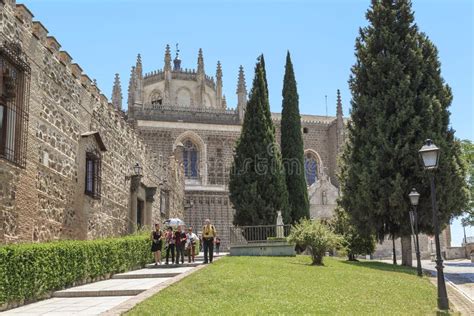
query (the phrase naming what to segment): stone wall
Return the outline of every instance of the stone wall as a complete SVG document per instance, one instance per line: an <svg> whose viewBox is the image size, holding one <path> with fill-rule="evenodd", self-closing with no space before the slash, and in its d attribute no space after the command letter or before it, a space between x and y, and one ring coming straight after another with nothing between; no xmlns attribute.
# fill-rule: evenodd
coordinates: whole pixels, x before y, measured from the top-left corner
<svg viewBox="0 0 474 316"><path fill-rule="evenodd" d="M32 15L27 8L11 1L0 1L0 41L19 42L31 68L31 82L29 100L29 114L27 160L26 168L21 168L5 160L0 160L0 214L1 224L0 237L2 242L32 241L45 241L66 238L92 238L121 235L129 233L131 208L131 182L129 176L134 174L133 166L136 161L143 167L142 186L150 187L164 187L163 178L167 180L172 215L182 215L184 185L182 173L171 152L167 153L161 167L156 155L149 149L135 131L126 121L123 113L112 106L98 88L71 58L68 53L60 50L60 45L54 37L48 36L47 30L41 23L32 21ZM105 146L106 151L102 152L101 199L95 199L85 195L85 151L99 144L96 136L87 136L91 131L96 133ZM159 193L155 197L151 208L153 221L161 219Z"/></svg>
<svg viewBox="0 0 474 316"><path fill-rule="evenodd" d="M420 254L422 259L430 259L431 254L435 253L435 246L434 237L428 236L423 234L419 234L419 238ZM393 252L393 244L391 239L386 238L382 243L377 243L375 253L374 251L373 257L377 259L391 259ZM449 229L445 229L440 235L440 242L443 256L446 256L447 249L450 245L450 233ZM395 244L397 260L401 260L401 245L400 238L395 239ZM416 258L415 253L413 238L412 239L412 248L413 258Z"/></svg>

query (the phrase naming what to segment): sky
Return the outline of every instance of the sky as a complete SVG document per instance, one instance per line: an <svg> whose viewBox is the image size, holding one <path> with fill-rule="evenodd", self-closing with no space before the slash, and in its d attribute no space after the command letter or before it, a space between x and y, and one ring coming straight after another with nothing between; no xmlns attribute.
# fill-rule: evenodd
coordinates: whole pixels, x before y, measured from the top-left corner
<svg viewBox="0 0 474 316"><path fill-rule="evenodd" d="M323 0L319 1L301 0L206 0L202 1L100 0L25 0L16 2L25 4L58 41L90 78L97 80L99 89L110 98L115 73L119 73L122 83L122 90L125 101L131 66L135 64L137 54L141 53L144 72L163 68L165 44L170 44L173 49L178 42L183 68L196 68L198 49L203 48L205 70L208 75L215 76L217 60L221 61L223 70L223 90L229 107L235 107L237 100L235 92L239 65L245 68L248 90L251 84L256 58L263 52L265 59L272 112L281 112L281 93L286 51L290 51L297 80L301 114L336 115L336 91L340 88L345 115L349 115L351 95L348 86L350 70L355 61L354 45L359 29L367 24L365 14L370 4L370 0ZM454 98L451 108L451 124L458 138L474 140L474 62L473 55L474 9L472 0L414 0L413 7L416 22L421 31L425 32L438 48L442 75L453 91ZM453 245L459 245L463 237L463 231L458 219L454 221L452 227ZM474 236L474 226L466 230L468 235Z"/></svg>

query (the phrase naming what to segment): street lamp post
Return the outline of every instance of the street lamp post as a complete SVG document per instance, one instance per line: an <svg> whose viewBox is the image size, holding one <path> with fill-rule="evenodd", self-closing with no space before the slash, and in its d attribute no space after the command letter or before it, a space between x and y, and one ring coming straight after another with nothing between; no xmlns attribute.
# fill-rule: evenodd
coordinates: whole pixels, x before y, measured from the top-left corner
<svg viewBox="0 0 474 316"><path fill-rule="evenodd" d="M427 139L424 146L419 151L419 153L423 162L425 170L429 170L431 192L431 196L433 217L434 235L435 235L436 257L437 280L438 298L438 308L441 310L449 310L449 301L447 295L443 269L443 260L441 256L441 251L439 235L438 213L436 201L436 195L434 179L434 171L438 168L439 154L440 149L429 139Z"/></svg>
<svg viewBox="0 0 474 316"><path fill-rule="evenodd" d="M412 232L415 237L415 248L417 263L417 272L418 276L422 277L422 269L421 264L419 244L418 236L417 209L417 207L420 195L416 190L417 189L413 188L409 195L410 200L412 207L409 213L410 215L410 220L411 224Z"/></svg>

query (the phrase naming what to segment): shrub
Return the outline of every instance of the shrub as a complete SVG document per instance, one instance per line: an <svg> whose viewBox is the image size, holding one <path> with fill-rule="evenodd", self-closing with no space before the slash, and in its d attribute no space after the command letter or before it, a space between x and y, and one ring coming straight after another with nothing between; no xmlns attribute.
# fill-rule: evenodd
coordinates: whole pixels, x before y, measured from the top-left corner
<svg viewBox="0 0 474 316"><path fill-rule="evenodd" d="M332 232L330 228L319 221L315 220L302 219L300 222L293 226L288 237L288 242L296 244L307 248L311 253L313 265L323 265L323 257L326 252L338 246L340 242L340 237Z"/></svg>
<svg viewBox="0 0 474 316"><path fill-rule="evenodd" d="M89 280L115 273L123 272L134 268L141 267L152 261L152 254L150 248L149 234L145 234L119 238L115 238L85 241L63 241L44 243L6 245L0 247L0 306L6 303L30 301L45 297L51 292L70 286L76 283L83 283Z"/></svg>
<svg viewBox="0 0 474 316"><path fill-rule="evenodd" d="M346 254L349 261L357 261L356 256L361 255L372 254L375 250L376 242L375 237L368 232L359 231L356 226L351 223L350 214L345 211L339 206L335 211L336 215L331 222L334 232L341 235L340 252Z"/></svg>

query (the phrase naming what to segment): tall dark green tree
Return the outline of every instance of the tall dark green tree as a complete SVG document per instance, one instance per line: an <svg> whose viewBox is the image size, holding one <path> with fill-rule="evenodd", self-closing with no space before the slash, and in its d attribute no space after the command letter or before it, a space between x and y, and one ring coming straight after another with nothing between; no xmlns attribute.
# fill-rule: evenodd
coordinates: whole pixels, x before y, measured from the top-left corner
<svg viewBox="0 0 474 316"><path fill-rule="evenodd" d="M255 68L255 76L247 105L241 134L236 146L233 164L231 170L229 186L230 194L230 199L236 211L234 218L234 226L276 224L277 211L282 211L283 218L285 223L290 223L288 204L288 193L286 188L284 172L281 159L281 155L275 141L275 129L271 120L267 86L265 76L265 71L262 54L259 58Z"/></svg>
<svg viewBox="0 0 474 316"><path fill-rule="evenodd" d="M296 223L302 218L309 218L309 203L307 187L305 178L303 142L301 128L301 121L299 109L299 100L296 81L289 51L287 54L282 94L283 98L282 105L281 130L281 149L283 161L283 165L285 169L286 182L291 219L292 223Z"/></svg>
<svg viewBox="0 0 474 316"><path fill-rule="evenodd" d="M420 231L427 233L433 233L428 176L422 166L418 153L425 139L430 138L441 148L442 155L436 176L440 223L445 226L453 216L460 214L467 200L463 166L460 160L460 150L454 139L454 131L449 128L449 106L452 100L451 91L442 78L436 49L429 39L417 29L409 0L374 0L366 15L370 25L361 29L356 42L356 60L349 83L352 93L352 107L351 118L348 128L348 144L342 157L341 182L342 197L341 204L361 230L373 230L379 240L383 240L387 235L404 237L410 235L408 194L413 186L422 194L418 208ZM406 260L412 249L405 249L402 253ZM409 248L412 243L404 244Z"/></svg>

